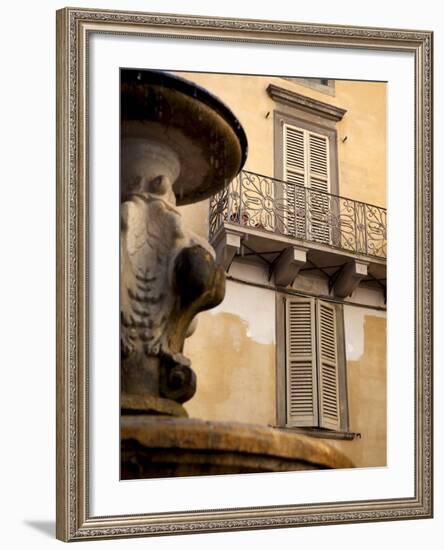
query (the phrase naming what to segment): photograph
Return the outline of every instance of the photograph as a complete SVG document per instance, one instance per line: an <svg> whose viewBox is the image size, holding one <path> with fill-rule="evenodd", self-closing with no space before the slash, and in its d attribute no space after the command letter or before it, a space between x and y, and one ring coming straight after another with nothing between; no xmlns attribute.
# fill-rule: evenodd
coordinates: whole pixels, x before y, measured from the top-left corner
<svg viewBox="0 0 444 550"><path fill-rule="evenodd" d="M387 82L298 76L150 70L137 68L120 68L120 476L121 480L225 474L281 472L300 470L385 467L387 463L387 273Z"/></svg>
<svg viewBox="0 0 444 550"><path fill-rule="evenodd" d="M57 10L57 159L57 227L56 534L61 541L206 533L430 518L433 514L432 435L432 31L407 29L338 24L72 8Z"/></svg>
<svg viewBox="0 0 444 550"><path fill-rule="evenodd" d="M4 83L0 88L2 111L2 260L3 361L2 546L7 550L57 550L64 543L79 543L89 550L209 550L289 550L302 548L326 550L438 550L444 531L443 439L444 403L434 389L444 387L444 371L438 364L444 349L444 290L433 282L444 278L444 216L439 213L444 200L442 140L444 81L438 60L444 59L444 19L436 1L401 6L382 0L361 3L341 0L251 2L194 0L75 0L67 6L59 0L4 4L1 39Z"/></svg>

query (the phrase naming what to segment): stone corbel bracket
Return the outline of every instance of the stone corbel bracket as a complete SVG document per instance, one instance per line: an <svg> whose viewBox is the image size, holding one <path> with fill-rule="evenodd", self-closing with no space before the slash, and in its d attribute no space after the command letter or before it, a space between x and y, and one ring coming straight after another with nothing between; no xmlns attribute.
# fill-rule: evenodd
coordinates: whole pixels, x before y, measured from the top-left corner
<svg viewBox="0 0 444 550"><path fill-rule="evenodd" d="M242 238L242 234L235 231L223 228L218 235L213 245L216 255L216 263L220 264L227 272L235 256L240 252Z"/></svg>
<svg viewBox="0 0 444 550"><path fill-rule="evenodd" d="M334 295L340 298L344 298L350 296L354 290L358 287L360 283L368 274L368 267L369 263L356 260L344 264L334 282L333 287Z"/></svg>
<svg viewBox="0 0 444 550"><path fill-rule="evenodd" d="M284 287L293 284L294 281L298 274L300 269L307 263L307 248L294 246L290 246L285 249L278 258L273 267L274 278L276 286Z"/></svg>

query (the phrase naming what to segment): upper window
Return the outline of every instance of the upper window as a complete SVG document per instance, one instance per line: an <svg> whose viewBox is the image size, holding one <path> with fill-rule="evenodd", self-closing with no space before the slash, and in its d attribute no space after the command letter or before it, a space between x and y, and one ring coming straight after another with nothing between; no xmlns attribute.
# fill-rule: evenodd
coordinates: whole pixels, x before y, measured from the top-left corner
<svg viewBox="0 0 444 550"><path fill-rule="evenodd" d="M329 222L329 215L333 206L330 196L325 193L330 193L330 175L329 140L327 136L286 123L282 127L282 142L283 146L282 165L283 180L293 185L286 185L284 198L289 215L286 220L289 232L299 238L304 239L308 237L312 240L324 243L331 243L331 230ZM309 187L310 191L304 189Z"/></svg>
<svg viewBox="0 0 444 550"><path fill-rule="evenodd" d="M274 174L275 178L306 186L319 191L327 192L339 195L338 176L337 135L336 124L345 116L345 110L331 104L270 84L267 89L268 94L277 104L277 108L274 112Z"/></svg>
<svg viewBox="0 0 444 550"><path fill-rule="evenodd" d="M338 232L332 229L330 221L337 212L337 202L332 195L339 195L337 140L336 124L342 119L347 111L334 105L270 84L267 88L267 93L278 104L274 114L274 177L286 183L278 185L277 195L284 211L283 220L277 220L276 227L279 232L292 235L299 239L329 244L338 245Z"/></svg>
<svg viewBox="0 0 444 550"><path fill-rule="evenodd" d="M329 142L327 136L299 128L284 122L283 129L283 179L289 182L309 187L317 191L330 192L329 165Z"/></svg>

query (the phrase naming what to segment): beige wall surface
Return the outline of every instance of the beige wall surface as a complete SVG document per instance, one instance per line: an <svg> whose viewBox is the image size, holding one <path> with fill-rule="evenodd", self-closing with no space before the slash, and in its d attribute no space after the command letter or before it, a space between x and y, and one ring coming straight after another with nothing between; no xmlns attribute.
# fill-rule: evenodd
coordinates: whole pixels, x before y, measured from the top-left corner
<svg viewBox="0 0 444 550"><path fill-rule="evenodd" d="M248 324L238 315L227 313L214 314L206 313L200 317L199 336L190 338L185 347L185 354L192 359L192 367L197 377L197 393L185 406L190 416L207 420L234 421L270 425L274 423L275 413L275 345L256 342L248 333Z"/></svg>
<svg viewBox="0 0 444 550"><path fill-rule="evenodd" d="M186 341L185 353L192 361L192 367L197 374L198 385L196 394L185 406L190 416L209 420L232 421L271 425L276 425L276 364L274 292L228 281L226 300L215 310L200 314L196 332ZM353 440L325 440L351 457L357 467L386 466L386 322L385 313L355 306L344 306L344 320L346 340L348 404L349 410L349 430L361 435Z"/></svg>
<svg viewBox="0 0 444 550"><path fill-rule="evenodd" d="M343 452L359 467L386 466L386 417L387 413L386 390L386 319L384 314L376 314L369 310L348 306L350 316L345 315L345 331L349 336L359 331L363 335L355 336L355 340L347 344L347 377L349 416L349 430L361 435L351 441L328 441ZM351 332L352 322L355 330ZM356 358L351 361L350 357Z"/></svg>
<svg viewBox="0 0 444 550"><path fill-rule="evenodd" d="M386 132L386 83L342 81L336 81L336 97L341 107L347 109L347 113L337 125L339 139L338 144L340 195L379 206L386 207L386 149L387 145Z"/></svg>
<svg viewBox="0 0 444 550"><path fill-rule="evenodd" d="M222 304L213 310L199 314L196 332L186 341L184 352L192 361L192 368L196 372L198 387L195 395L185 406L190 416L211 420L236 421L260 424L274 424L276 413L275 397L276 391L275 364L276 360L275 341L275 328L274 293L268 290L259 289L228 281L226 298Z"/></svg>

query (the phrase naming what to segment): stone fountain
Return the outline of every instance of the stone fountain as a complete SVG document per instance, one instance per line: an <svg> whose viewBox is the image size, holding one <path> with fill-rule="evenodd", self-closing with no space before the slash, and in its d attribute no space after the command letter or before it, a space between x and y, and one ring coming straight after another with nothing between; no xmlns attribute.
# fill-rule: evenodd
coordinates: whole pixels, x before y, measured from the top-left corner
<svg viewBox="0 0 444 550"><path fill-rule="evenodd" d="M196 314L220 304L225 294L225 272L215 261L215 254L208 242L184 227L178 207L208 198L228 184L242 168L247 154L247 140L243 129L234 115L218 98L191 82L162 72L123 69L121 73L121 273L120 281L121 333L121 479L343 467L353 466L346 457L324 443L304 436L267 427L237 423L212 422L189 418L183 404L196 392L196 377L189 360L183 354L184 340L194 332Z"/></svg>

